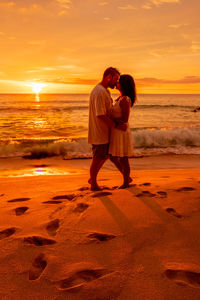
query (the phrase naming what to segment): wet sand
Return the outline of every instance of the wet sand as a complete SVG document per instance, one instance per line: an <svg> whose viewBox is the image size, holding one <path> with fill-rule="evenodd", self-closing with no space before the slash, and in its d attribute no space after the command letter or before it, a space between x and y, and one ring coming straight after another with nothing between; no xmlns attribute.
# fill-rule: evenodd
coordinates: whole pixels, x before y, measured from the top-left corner
<svg viewBox="0 0 200 300"><path fill-rule="evenodd" d="M50 158L41 160L1 159L0 176L0 270L0 299L37 299L41 300L60 299L110 299L163 300L174 299L179 300L200 299L200 234L199 230L200 220L200 163L196 156L167 156L169 157L140 158L131 160L133 183L128 189L120 190L115 188L121 184L121 176L108 162L99 174L99 183L104 189L100 192L91 192L87 183L90 160L79 160L67 161L56 158Z"/></svg>

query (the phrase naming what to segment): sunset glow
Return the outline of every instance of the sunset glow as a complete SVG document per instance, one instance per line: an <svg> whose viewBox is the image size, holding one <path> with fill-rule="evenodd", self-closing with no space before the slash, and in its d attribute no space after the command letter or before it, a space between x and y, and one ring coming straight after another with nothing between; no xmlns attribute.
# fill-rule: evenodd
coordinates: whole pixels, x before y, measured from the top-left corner
<svg viewBox="0 0 200 300"><path fill-rule="evenodd" d="M39 94L42 90L43 87L47 85L39 83L38 83L34 83L30 86L32 87L32 91L37 94Z"/></svg>
<svg viewBox="0 0 200 300"><path fill-rule="evenodd" d="M0 24L1 65L0 76L0 93L32 93L30 89L24 82L37 82L33 88L33 93L88 93L91 89L100 79L105 68L109 66L117 67L121 73L129 73L135 76L138 93L199 93L200 87L200 43L199 18L200 2L196 0L137 0L133 1L111 0L107 1L93 0L80 1L72 0L48 0L42 1L28 0L2 0L0 4L1 17ZM43 82L49 83L43 91L39 85Z"/></svg>

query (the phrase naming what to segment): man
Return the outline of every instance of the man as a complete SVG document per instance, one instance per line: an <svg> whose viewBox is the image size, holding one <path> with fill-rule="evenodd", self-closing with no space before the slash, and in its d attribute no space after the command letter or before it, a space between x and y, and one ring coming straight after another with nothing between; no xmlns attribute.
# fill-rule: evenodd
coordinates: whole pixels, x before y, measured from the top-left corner
<svg viewBox="0 0 200 300"><path fill-rule="evenodd" d="M101 190L97 183L97 175L99 171L108 157L109 139L109 132L110 128L115 126L115 124L109 117L112 106L112 99L108 88L114 89L116 86L120 76L120 74L118 70L112 67L108 67L104 72L102 81L94 87L90 95L89 110L89 119L88 142L90 144L92 144L93 157L90 169L90 178L88 182L91 184L91 190L94 191ZM119 168L121 167L117 166Z"/></svg>

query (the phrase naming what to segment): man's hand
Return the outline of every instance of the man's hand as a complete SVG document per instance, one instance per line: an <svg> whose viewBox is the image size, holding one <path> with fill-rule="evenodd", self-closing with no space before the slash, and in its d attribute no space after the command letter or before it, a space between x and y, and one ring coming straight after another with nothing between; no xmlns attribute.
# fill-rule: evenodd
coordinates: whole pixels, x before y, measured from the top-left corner
<svg viewBox="0 0 200 300"><path fill-rule="evenodd" d="M127 123L123 123L118 125L114 128L120 129L118 130L126 131L127 129Z"/></svg>

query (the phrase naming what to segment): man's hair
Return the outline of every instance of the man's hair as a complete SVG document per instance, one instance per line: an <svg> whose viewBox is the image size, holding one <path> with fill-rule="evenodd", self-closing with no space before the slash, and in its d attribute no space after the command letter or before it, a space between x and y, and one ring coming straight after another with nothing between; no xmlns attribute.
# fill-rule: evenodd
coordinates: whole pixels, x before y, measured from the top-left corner
<svg viewBox="0 0 200 300"><path fill-rule="evenodd" d="M104 78L111 74L113 76L116 74L120 75L120 73L116 68L111 67L107 68L104 72L103 77Z"/></svg>

